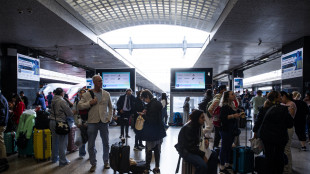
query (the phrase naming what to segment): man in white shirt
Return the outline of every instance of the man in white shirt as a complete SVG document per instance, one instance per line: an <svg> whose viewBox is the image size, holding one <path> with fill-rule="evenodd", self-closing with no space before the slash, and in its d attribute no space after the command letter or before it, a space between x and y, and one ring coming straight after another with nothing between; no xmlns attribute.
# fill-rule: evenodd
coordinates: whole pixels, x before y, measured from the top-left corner
<svg viewBox="0 0 310 174"><path fill-rule="evenodd" d="M262 96L262 91L260 90L257 91L257 96L252 98L250 101L250 103L254 104L253 105L254 115L254 121L255 121L258 114L258 110L259 112L258 108L262 106L263 106L264 103L266 99Z"/></svg>
<svg viewBox="0 0 310 174"><path fill-rule="evenodd" d="M106 91L102 89L102 79L100 75L96 75L92 78L94 85L93 91L95 96L94 100L89 92L85 93L78 104L78 109L81 110L86 109L90 109L88 113L88 120L87 118L88 127L87 131L88 135L88 149L90 161L91 165L90 172L94 172L96 169L96 162L97 164L96 156L95 141L99 130L102 141L103 147L103 154L104 168L109 170L110 166L108 161L109 157L109 131L108 129L112 116L113 109L111 101L110 94Z"/></svg>

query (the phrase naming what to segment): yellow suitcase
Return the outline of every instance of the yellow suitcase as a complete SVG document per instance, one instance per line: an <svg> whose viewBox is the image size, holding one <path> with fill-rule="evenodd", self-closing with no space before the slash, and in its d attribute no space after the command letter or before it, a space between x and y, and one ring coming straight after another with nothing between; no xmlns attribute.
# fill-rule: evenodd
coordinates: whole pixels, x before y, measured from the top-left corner
<svg viewBox="0 0 310 174"><path fill-rule="evenodd" d="M51 133L50 129L34 129L34 155L37 162L40 160L50 160L51 156Z"/></svg>

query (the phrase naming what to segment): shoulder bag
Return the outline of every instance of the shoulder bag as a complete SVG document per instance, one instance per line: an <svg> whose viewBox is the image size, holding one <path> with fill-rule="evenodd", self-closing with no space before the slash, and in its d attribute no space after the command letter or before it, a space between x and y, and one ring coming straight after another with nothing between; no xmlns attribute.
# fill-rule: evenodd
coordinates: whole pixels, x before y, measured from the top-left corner
<svg viewBox="0 0 310 174"><path fill-rule="evenodd" d="M57 121L56 118L55 105L57 104L54 104L54 109L53 107L55 119L56 124L55 128L55 132L60 135L66 135L70 132L70 128L67 121L63 122L61 121Z"/></svg>
<svg viewBox="0 0 310 174"><path fill-rule="evenodd" d="M137 130L142 130L143 129L144 121L145 121L141 115L139 115L136 121L135 128Z"/></svg>

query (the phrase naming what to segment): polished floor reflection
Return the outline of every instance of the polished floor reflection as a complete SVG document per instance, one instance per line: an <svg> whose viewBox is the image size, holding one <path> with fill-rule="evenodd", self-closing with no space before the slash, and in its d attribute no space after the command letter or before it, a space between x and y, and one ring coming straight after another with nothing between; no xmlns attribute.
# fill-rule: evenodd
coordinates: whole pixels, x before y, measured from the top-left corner
<svg viewBox="0 0 310 174"><path fill-rule="evenodd" d="M83 159L78 159L78 152L74 152L67 155L69 160L72 162L68 165L63 167L59 167L58 164L54 164L49 161L45 162L41 162L37 163L34 159L30 157L26 158L18 158L17 154L8 157L10 167L8 171L4 172L6 174L24 174L28 173L37 174L50 174L48 173L67 174L71 173L78 174L83 174L88 173L91 166L88 159L88 155ZM164 140L162 147L160 167L162 174L174 174L176 167L178 158L178 154L173 146L177 143L177 138L180 128L181 127L170 127L167 131L167 136ZM310 151L306 151L306 152L298 150L299 144L295 137L292 145L293 163L293 173L300 174L305 174L310 173ZM107 170L103 169L102 152L102 147L100 139L98 133L96 143L97 151L97 157L98 163L95 173L99 174L112 174L114 170L110 169ZM130 129L130 134L131 138L127 139L131 149L130 154L131 158L138 160L145 160L145 151L133 151L134 139L134 133ZM113 127L111 126L109 130L110 134L109 138L110 140L110 146L114 143L119 141L120 130L120 126ZM242 128L242 133L240 138L241 144L245 144L245 132ZM154 158L151 164L152 169L155 164ZM248 137L250 136L250 132L248 130ZM309 150L309 145L307 145Z"/></svg>

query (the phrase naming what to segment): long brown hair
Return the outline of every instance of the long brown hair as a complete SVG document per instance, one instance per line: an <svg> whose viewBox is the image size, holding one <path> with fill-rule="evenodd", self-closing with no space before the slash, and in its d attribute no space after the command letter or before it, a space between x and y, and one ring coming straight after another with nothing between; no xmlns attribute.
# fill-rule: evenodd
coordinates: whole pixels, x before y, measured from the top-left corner
<svg viewBox="0 0 310 174"><path fill-rule="evenodd" d="M273 105L278 104L276 100L281 94L279 92L275 91L271 91L269 94L268 92L267 99L264 104L264 108L268 108L272 106Z"/></svg>

